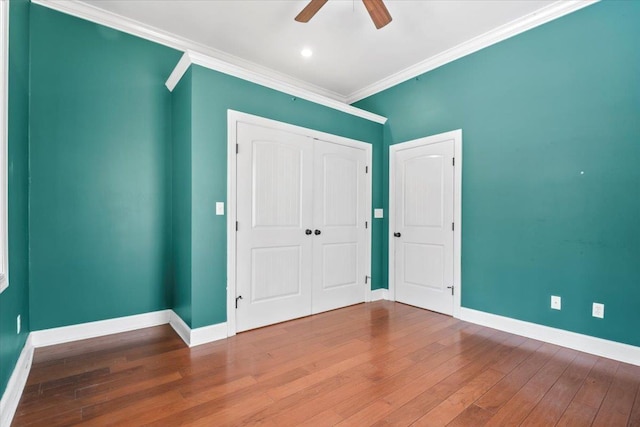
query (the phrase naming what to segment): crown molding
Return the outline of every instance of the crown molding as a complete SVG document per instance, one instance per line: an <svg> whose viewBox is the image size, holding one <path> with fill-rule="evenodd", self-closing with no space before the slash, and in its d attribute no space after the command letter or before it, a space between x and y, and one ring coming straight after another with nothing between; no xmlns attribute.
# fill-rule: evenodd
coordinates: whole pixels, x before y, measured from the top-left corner
<svg viewBox="0 0 640 427"><path fill-rule="evenodd" d="M266 75L262 75L249 71L245 71L234 69L232 65L213 57L202 54L198 52L188 51L187 53L192 63L198 65L243 79L293 96L302 99L337 110L358 117L381 124L385 124L388 118L358 108L345 103L299 87L286 81L272 78Z"/></svg>
<svg viewBox="0 0 640 427"><path fill-rule="evenodd" d="M386 122L386 118L348 105L344 96L271 69L229 54L132 19L116 14L76 0L32 0L32 3L102 25L185 52L177 66L171 74L166 84L169 90L173 89L189 66L192 63L230 75L322 105L359 117L382 124Z"/></svg>
<svg viewBox="0 0 640 427"><path fill-rule="evenodd" d="M523 17L517 19L474 38L398 72L366 87L356 91L346 97L346 103L350 104L383 91L394 86L470 54L519 34L598 2L600 0L574 0L566 1L562 0L552 4Z"/></svg>
<svg viewBox="0 0 640 427"><path fill-rule="evenodd" d="M247 71L238 70L232 65L218 59L196 52L190 51L186 51L181 58L172 72L165 84L168 89L172 91L189 68L191 64L193 64L234 76L287 94L355 116L378 123L383 124L387 121L387 118L323 96L266 76Z"/></svg>
<svg viewBox="0 0 640 427"><path fill-rule="evenodd" d="M177 64L167 80L165 85L170 92L172 92L184 75L192 63L189 54L185 52Z"/></svg>

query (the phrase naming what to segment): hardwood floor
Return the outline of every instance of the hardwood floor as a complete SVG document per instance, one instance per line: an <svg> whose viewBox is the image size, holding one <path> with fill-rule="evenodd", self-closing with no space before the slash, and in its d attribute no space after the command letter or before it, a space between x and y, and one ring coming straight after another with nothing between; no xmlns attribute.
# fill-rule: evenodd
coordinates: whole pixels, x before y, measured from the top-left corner
<svg viewBox="0 0 640 427"><path fill-rule="evenodd" d="M366 426L370 425L423 426L555 426L640 426L640 367L621 363L475 325L397 303L382 301L351 307L243 333L229 339L188 349L168 325L66 344L37 349L29 379L14 419L14 426L96 425L211 426L240 425L293 426Z"/></svg>

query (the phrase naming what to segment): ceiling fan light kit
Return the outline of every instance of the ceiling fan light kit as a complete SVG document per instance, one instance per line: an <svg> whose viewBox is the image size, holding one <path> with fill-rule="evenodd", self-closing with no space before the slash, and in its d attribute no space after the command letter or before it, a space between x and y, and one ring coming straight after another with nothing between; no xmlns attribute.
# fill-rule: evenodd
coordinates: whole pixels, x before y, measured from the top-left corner
<svg viewBox="0 0 640 427"><path fill-rule="evenodd" d="M392 21L392 17L383 2L383 0L362 0L376 28L381 29ZM311 0L307 5L294 19L298 22L307 23L324 5L329 0Z"/></svg>

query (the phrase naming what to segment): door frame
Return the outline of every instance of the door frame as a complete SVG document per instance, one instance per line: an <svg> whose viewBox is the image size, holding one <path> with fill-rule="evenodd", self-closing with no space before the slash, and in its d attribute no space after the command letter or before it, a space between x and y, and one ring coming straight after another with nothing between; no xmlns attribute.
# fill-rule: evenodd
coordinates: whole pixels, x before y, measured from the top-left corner
<svg viewBox="0 0 640 427"><path fill-rule="evenodd" d="M395 302L395 243L393 226L395 219L395 163L396 153L404 149L409 149L440 142L444 140L453 140L455 161L454 170L454 209L453 214L454 218L453 265L453 276L454 296L453 317L460 318L462 289L461 282L461 241L462 219L461 215L462 189L462 129L452 131L420 138L392 145L389 148L389 207L388 222L389 226L388 235L389 244L388 248L389 252L388 269L389 299Z"/></svg>
<svg viewBox="0 0 640 427"><path fill-rule="evenodd" d="M237 244L236 239L237 203L237 170L236 157L237 123L247 123L285 131L327 142L362 149L366 152L368 172L367 187L366 217L369 224L366 245L366 262L365 269L369 278L371 274L372 208L372 144L366 142L335 135L233 110L227 109L227 132L228 136L227 147L227 233L227 336L236 335L236 317L235 313ZM371 282L365 287L364 302L370 302L372 297Z"/></svg>

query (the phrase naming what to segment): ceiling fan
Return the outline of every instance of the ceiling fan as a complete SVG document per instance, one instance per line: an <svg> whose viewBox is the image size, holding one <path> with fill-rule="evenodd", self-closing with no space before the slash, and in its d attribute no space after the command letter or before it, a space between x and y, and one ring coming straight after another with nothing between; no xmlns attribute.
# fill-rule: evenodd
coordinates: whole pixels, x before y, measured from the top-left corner
<svg viewBox="0 0 640 427"><path fill-rule="evenodd" d="M384 27L392 21L392 17L383 2L383 0L362 0L373 22L377 29ZM307 6L295 17L295 21L306 23L317 13L328 0L311 0Z"/></svg>

